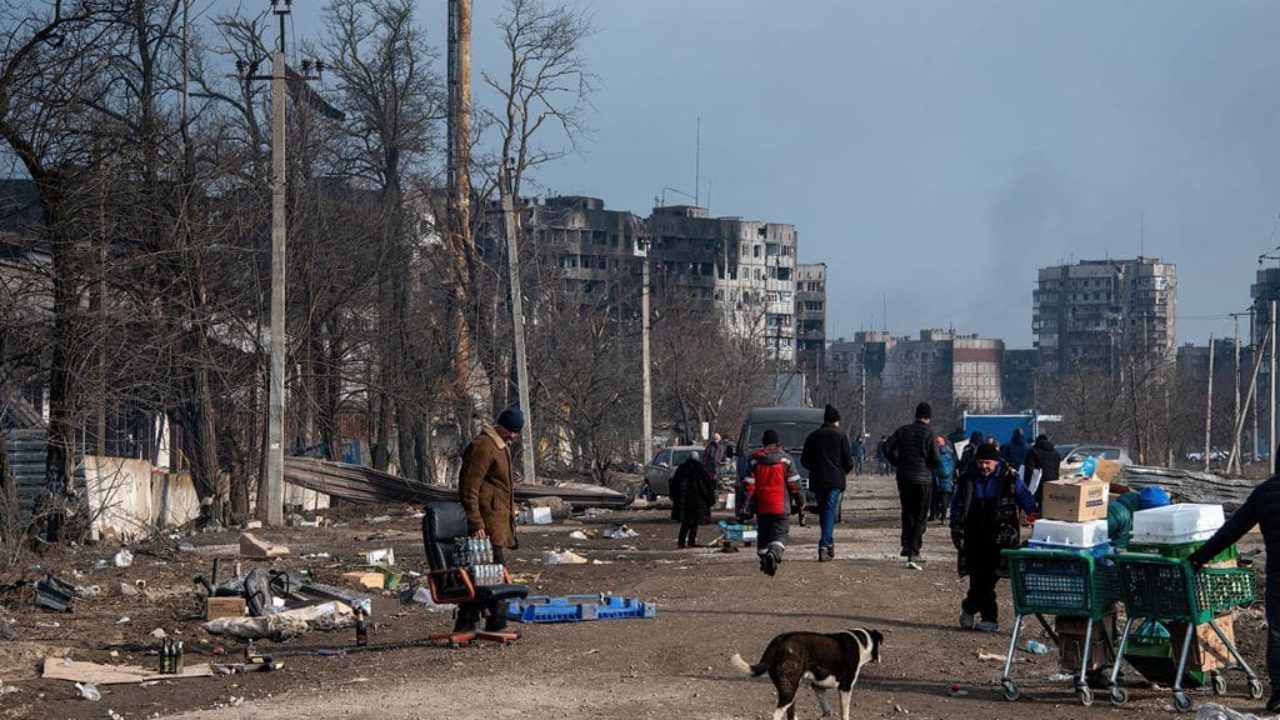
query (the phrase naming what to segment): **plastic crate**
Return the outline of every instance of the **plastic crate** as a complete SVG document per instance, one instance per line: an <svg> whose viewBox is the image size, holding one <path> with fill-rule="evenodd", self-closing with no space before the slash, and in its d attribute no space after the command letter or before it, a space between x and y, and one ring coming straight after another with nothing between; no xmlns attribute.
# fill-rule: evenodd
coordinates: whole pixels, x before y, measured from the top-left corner
<svg viewBox="0 0 1280 720"><path fill-rule="evenodd" d="M1105 519L1085 522L1071 522L1042 519L1034 523L1030 542L1053 547L1051 549L1082 549L1108 543L1107 523Z"/></svg>
<svg viewBox="0 0 1280 720"><path fill-rule="evenodd" d="M507 618L524 623L552 623L602 620L656 618L657 605L632 598L591 595L574 595L565 597L533 596L520 600L507 601Z"/></svg>
<svg viewBox="0 0 1280 720"><path fill-rule="evenodd" d="M1153 554L1172 559L1186 559L1203 546L1206 541L1198 540L1185 543L1173 544L1163 544L1131 543L1125 551L1132 553ZM1212 563L1223 562L1238 560L1238 546L1233 544L1211 559Z"/></svg>
<svg viewBox="0 0 1280 720"><path fill-rule="evenodd" d="M1133 542L1141 544L1178 544L1208 539L1225 521L1222 505L1204 504L1177 504L1134 512L1132 534Z"/></svg>
<svg viewBox="0 0 1280 720"><path fill-rule="evenodd" d="M724 538L732 542L753 542L757 540L757 531L754 525L747 524L732 523L722 520L718 524L724 535Z"/></svg>
<svg viewBox="0 0 1280 720"><path fill-rule="evenodd" d="M1162 620L1176 620L1198 625L1209 621L1216 613L1250 603L1256 598L1256 578L1251 570L1226 568L1208 569L1195 573L1187 561L1148 554L1125 553L1117 556L1126 608L1131 616Z"/></svg>
<svg viewBox="0 0 1280 720"><path fill-rule="evenodd" d="M1056 550L1020 549L1003 551L1009 567L1015 610L1020 615L1039 614L1102 619L1108 609L1120 596L1117 570L1111 563L1097 561L1089 554L1074 551Z"/></svg>

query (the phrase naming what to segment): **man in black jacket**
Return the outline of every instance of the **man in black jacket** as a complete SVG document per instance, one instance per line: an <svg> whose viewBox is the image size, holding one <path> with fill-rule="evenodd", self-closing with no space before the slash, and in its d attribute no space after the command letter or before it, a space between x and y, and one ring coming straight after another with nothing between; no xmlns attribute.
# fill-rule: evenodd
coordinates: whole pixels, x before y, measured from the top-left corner
<svg viewBox="0 0 1280 720"><path fill-rule="evenodd" d="M834 526L842 495L846 488L846 477L854 465L847 437L839 428L840 415L834 407L827 405L824 412L824 423L822 427L809 434L804 441L801 463L809 472L809 488L816 496L820 520L821 534L818 550L818 562L831 561L834 557Z"/></svg>
<svg viewBox="0 0 1280 720"><path fill-rule="evenodd" d="M1037 505L1042 503L1043 488L1045 483L1058 480L1060 475L1061 455L1046 435L1042 433L1038 435L1031 449L1026 455L1024 468L1023 479L1028 488L1034 495Z"/></svg>
<svg viewBox="0 0 1280 720"><path fill-rule="evenodd" d="M1272 693L1266 706L1267 712L1280 712L1280 475L1275 475L1257 486L1248 499L1204 545L1189 557L1189 562L1197 569L1231 545L1237 542L1256 525L1261 526L1267 557L1265 606L1268 631L1266 659Z"/></svg>
<svg viewBox="0 0 1280 720"><path fill-rule="evenodd" d="M905 568L913 570L922 569L917 562L928 521L934 473L940 465L940 454L930 428L932 409L928 403L920 402L916 409L914 423L898 428L885 444L886 459L895 469L902 511L901 555L906 558Z"/></svg>

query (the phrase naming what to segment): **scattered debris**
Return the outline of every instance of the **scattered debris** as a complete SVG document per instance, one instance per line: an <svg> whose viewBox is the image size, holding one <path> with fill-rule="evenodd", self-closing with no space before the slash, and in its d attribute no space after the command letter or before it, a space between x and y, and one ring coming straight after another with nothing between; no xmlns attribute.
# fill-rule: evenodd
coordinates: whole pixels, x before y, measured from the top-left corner
<svg viewBox="0 0 1280 720"><path fill-rule="evenodd" d="M631 529L624 524L611 527L600 532L600 536L609 539L617 540L618 539L631 539L639 536L639 533Z"/></svg>
<svg viewBox="0 0 1280 720"><path fill-rule="evenodd" d="M330 553L324 552L319 553L310 553L302 556L302 559L307 560L323 560L332 559Z"/></svg>
<svg viewBox="0 0 1280 720"><path fill-rule="evenodd" d="M240 546L236 544L195 546L187 542L181 542L176 548L181 552L188 552L208 557L223 556L237 556L240 552Z"/></svg>
<svg viewBox="0 0 1280 720"><path fill-rule="evenodd" d="M360 587L379 590L384 588L385 578L382 573L373 571L352 571L341 574L341 579L343 582L354 587Z"/></svg>
<svg viewBox="0 0 1280 720"><path fill-rule="evenodd" d="M1065 682L1073 680L1074 675L1060 671L1051 675L1047 678L1049 681L1054 683Z"/></svg>
<svg viewBox="0 0 1280 720"><path fill-rule="evenodd" d="M101 700L101 694L97 689L95 684L91 682L87 682L83 683L77 682L75 686L81 697L84 699L95 702Z"/></svg>
<svg viewBox="0 0 1280 720"><path fill-rule="evenodd" d="M13 626L7 619L0 617L0 639L7 641L16 641L19 636L16 630Z"/></svg>
<svg viewBox="0 0 1280 720"><path fill-rule="evenodd" d="M128 624L132 619L128 616L122 616L115 624L120 625Z"/></svg>
<svg viewBox="0 0 1280 720"><path fill-rule="evenodd" d="M117 568L127 568L131 566L133 562L133 554L127 549L121 549L113 556L112 561L113 565Z"/></svg>
<svg viewBox="0 0 1280 720"><path fill-rule="evenodd" d="M1195 717L1198 720L1258 720L1257 716L1252 714L1245 714L1214 703L1207 703L1200 706Z"/></svg>
<svg viewBox="0 0 1280 720"><path fill-rule="evenodd" d="M542 558L543 565L561 565L586 564L589 562L587 558L570 550L555 550L544 552Z"/></svg>
<svg viewBox="0 0 1280 720"><path fill-rule="evenodd" d="M338 601L331 601L319 605L280 612L263 617L221 618L204 623L202 627L206 632L216 635L229 635L245 639L269 639L280 641L306 632L312 629L341 629L354 624L354 615L350 606Z"/></svg>
<svg viewBox="0 0 1280 720"><path fill-rule="evenodd" d="M111 594L117 596L133 596L137 595L142 591L134 584L123 580L119 580L114 583L111 588Z"/></svg>
<svg viewBox="0 0 1280 720"><path fill-rule="evenodd" d="M569 539L582 540L587 540L588 536L581 530L576 530L568 534Z"/></svg>
<svg viewBox="0 0 1280 720"><path fill-rule="evenodd" d="M952 684L949 689L949 695L952 697L963 697L969 695L969 691L958 684Z"/></svg>
<svg viewBox="0 0 1280 720"><path fill-rule="evenodd" d="M900 704L895 704L894 707L895 712L902 714L910 714L909 710L905 709Z"/></svg>
<svg viewBox="0 0 1280 720"><path fill-rule="evenodd" d="M49 679L64 680L76 682L78 690L82 684L93 689L96 694L96 685L133 684L162 679L180 679L212 676L214 670L207 664L187 664L180 673L161 673L156 670L132 665L110 665L59 658L45 657L43 665L42 677ZM98 700L100 696L88 699Z"/></svg>
<svg viewBox="0 0 1280 720"><path fill-rule="evenodd" d="M428 587L423 586L417 588L412 596L412 600L416 603L421 604L427 612L434 613L438 613L451 612L454 608L450 605L441 605L434 602Z"/></svg>
<svg viewBox="0 0 1280 720"><path fill-rule="evenodd" d="M395 565L395 556L393 548L383 548L365 553L365 564L370 566L379 565Z"/></svg>
<svg viewBox="0 0 1280 720"><path fill-rule="evenodd" d="M15 686L10 685L8 686L0 686L0 695L12 694L19 692L19 688Z"/></svg>
<svg viewBox="0 0 1280 720"><path fill-rule="evenodd" d="M1006 662L1007 658L1006 655L994 654L983 651L979 651L977 654L978 660Z"/></svg>
<svg viewBox="0 0 1280 720"><path fill-rule="evenodd" d="M150 635L154 638L159 639L163 639L167 637L166 631L162 628L157 627L151 631Z"/></svg>
<svg viewBox="0 0 1280 720"><path fill-rule="evenodd" d="M371 523L377 524L389 522L393 519L388 515L376 516L378 517L369 518L367 521Z"/></svg>
<svg viewBox="0 0 1280 720"><path fill-rule="evenodd" d="M553 521L553 513L551 508L547 507L530 507L521 511L519 515L519 519L523 524L536 525L550 525Z"/></svg>
<svg viewBox="0 0 1280 720"><path fill-rule="evenodd" d="M260 559L268 559L290 555L289 548L262 540L247 532L242 532L239 541L239 554L245 557Z"/></svg>
<svg viewBox="0 0 1280 720"><path fill-rule="evenodd" d="M36 584L36 605L40 608L56 612L71 612L75 590L74 586L56 577L52 574L48 574L45 579Z"/></svg>
<svg viewBox="0 0 1280 720"><path fill-rule="evenodd" d="M264 526L261 520L248 520L244 526L244 530L249 530L260 529Z"/></svg>
<svg viewBox="0 0 1280 720"><path fill-rule="evenodd" d="M590 564L597 565L611 565L615 561L598 559L593 559Z"/></svg>
<svg viewBox="0 0 1280 720"><path fill-rule="evenodd" d="M92 598L100 596L102 593L101 587L97 585L91 585L87 586L75 586L74 591L75 595L82 598Z"/></svg>

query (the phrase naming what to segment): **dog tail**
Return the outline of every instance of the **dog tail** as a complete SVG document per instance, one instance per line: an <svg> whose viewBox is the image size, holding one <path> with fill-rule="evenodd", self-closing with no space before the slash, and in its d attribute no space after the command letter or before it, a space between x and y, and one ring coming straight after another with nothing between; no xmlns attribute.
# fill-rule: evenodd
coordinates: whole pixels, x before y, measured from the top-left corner
<svg viewBox="0 0 1280 720"><path fill-rule="evenodd" d="M748 664L740 654L735 653L730 659L731 665L744 674L750 675L754 677L762 675L767 670L767 666L763 663L755 665Z"/></svg>

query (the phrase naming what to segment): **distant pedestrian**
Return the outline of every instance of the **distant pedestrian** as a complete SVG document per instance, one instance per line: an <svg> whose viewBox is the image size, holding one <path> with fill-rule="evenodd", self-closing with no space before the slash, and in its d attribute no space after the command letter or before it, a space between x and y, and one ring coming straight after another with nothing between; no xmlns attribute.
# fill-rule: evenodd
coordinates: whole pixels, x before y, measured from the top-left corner
<svg viewBox="0 0 1280 720"><path fill-rule="evenodd" d="M992 445L984 444L978 448L974 467L959 479L952 502L950 522L952 541L958 552L958 572L969 577L969 590L961 605L960 626L965 629L976 629L988 632L998 632L998 605L995 590L999 576L1002 549L1017 547L1020 543L1019 506L1033 522L1037 508L1033 498L1016 472L1006 464L1001 463L999 454Z"/></svg>
<svg viewBox="0 0 1280 720"><path fill-rule="evenodd" d="M721 464L725 462L727 455L727 448L719 432L713 432L703 452L702 461L707 474L715 478L718 474L718 470Z"/></svg>
<svg viewBox="0 0 1280 720"><path fill-rule="evenodd" d="M853 460L855 468L855 473L860 476L864 473L864 465L866 453L866 449L865 438L860 434L854 441L851 448L851 456Z"/></svg>
<svg viewBox="0 0 1280 720"><path fill-rule="evenodd" d="M877 464L876 475L888 475L890 472L890 467L885 453L888 436L882 435L876 449L876 460Z"/></svg>
<svg viewBox="0 0 1280 720"><path fill-rule="evenodd" d="M980 431L973 431L970 436L967 444L962 452L960 457L957 462L957 477L965 474L972 468L976 458L976 453L978 449L983 443L983 437Z"/></svg>
<svg viewBox="0 0 1280 720"><path fill-rule="evenodd" d="M1025 460L1023 478L1029 489L1036 499L1037 504L1041 504L1042 500L1044 484L1059 479L1060 475L1061 455L1045 433L1038 435Z"/></svg>
<svg viewBox="0 0 1280 720"><path fill-rule="evenodd" d="M940 464L940 454L931 430L932 408L927 402L920 402L916 409L914 422L898 428L885 444L885 458L895 468L901 507L901 554L905 559L905 568L913 570L921 570L918 560L921 551L923 536L927 527L934 476Z"/></svg>
<svg viewBox="0 0 1280 720"><path fill-rule="evenodd" d="M954 489L956 466L954 453L950 445L944 437L938 436L935 440L940 456L940 464L934 475L934 481L929 520L945 521L950 507L950 502Z"/></svg>
<svg viewBox="0 0 1280 720"><path fill-rule="evenodd" d="M1014 428L1010 443L1001 449L1003 462L1021 475L1026 457L1030 449L1026 442L1021 428Z"/></svg>
<svg viewBox="0 0 1280 720"><path fill-rule="evenodd" d="M818 562L834 560L834 528L842 497L847 485L846 476L853 470L854 464L847 437L840 429L840 416L837 409L828 404L824 411L824 423L822 427L809 434L804 441L801 463L809 472L809 489L816 495L821 531L818 549Z"/></svg>
<svg viewBox="0 0 1280 720"><path fill-rule="evenodd" d="M761 448L751 455L744 480L747 500L744 514L756 516L757 548L762 573L773 576L782 560L789 534L789 516L793 507L802 506L802 499L799 495L799 476L786 449L780 446L777 431L770 429L763 432Z"/></svg>
<svg viewBox="0 0 1280 720"><path fill-rule="evenodd" d="M676 469L671 481L671 490L673 501L678 494L680 500L678 518L681 522L678 538L678 548L696 547L698 526L711 522L711 510L715 501L715 478L706 473L703 462L695 454L690 454L684 462Z"/></svg>

